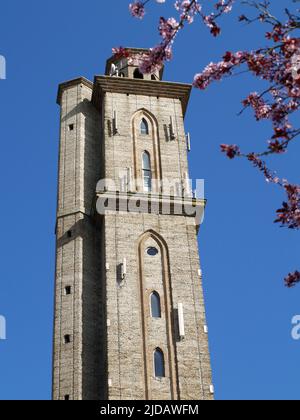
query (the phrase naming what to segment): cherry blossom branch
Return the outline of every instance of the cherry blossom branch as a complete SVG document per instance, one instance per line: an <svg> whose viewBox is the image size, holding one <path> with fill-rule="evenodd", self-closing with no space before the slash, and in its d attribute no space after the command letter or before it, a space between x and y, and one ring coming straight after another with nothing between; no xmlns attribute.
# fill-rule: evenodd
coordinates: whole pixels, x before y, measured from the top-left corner
<svg viewBox="0 0 300 420"><path fill-rule="evenodd" d="M249 72L270 85L262 93L252 92L243 102L243 113L247 108L252 108L257 121L266 120L271 121L273 128L273 134L268 141L268 149L259 153L242 153L237 145L221 145L221 150L231 159L238 157L246 158L253 166L263 173L266 180L283 188L287 196L287 200L283 203L282 208L277 211L277 218L275 222L291 229L300 229L300 187L278 177L275 172L269 170L266 162L262 159L272 155L285 153L290 145L300 134L300 129L293 128L289 118L300 109L300 38L292 34L300 28L300 20L299 11L293 13L286 8L287 21L283 22L271 13L271 0L252 1L248 0L242 3L256 11L257 15L253 19L241 14L239 21L248 23L260 22L271 26L271 30L266 33L266 39L274 45L253 51L227 52L219 63L211 63L202 72L195 75L194 82L194 87L203 90L207 89L211 83L236 75L239 68L246 66L246 70L238 73ZM208 26L212 35L217 36L222 31L216 22L221 16L231 11L234 0L215 0L214 5L215 11L207 15L203 10L204 1L192 0L177 0L174 7L180 14L180 22L173 18L160 18L159 31L162 40L160 44L150 50L150 54L145 54L138 57L137 61L142 73L153 73L162 67L165 61L169 61L172 57L172 46L179 31L188 23L192 23L196 15L200 16L204 24ZM131 14L138 18L143 18L145 14L145 6L149 1L136 1L130 5ZM300 281L300 275L299 270L289 274L285 280L286 286L291 287ZM115 49L116 53L122 54L122 49ZM165 3L165 0L155 0L159 3Z"/></svg>
<svg viewBox="0 0 300 420"><path fill-rule="evenodd" d="M206 15L202 10L202 4L200 4L198 0L177 0L174 7L180 15L179 23L174 17L165 20L164 16L160 18L159 27L159 32L162 40L158 45L151 49L149 54L140 54L138 58L136 55L135 59L139 64L140 69L142 73L154 73L162 68L164 62L171 60L172 56L172 47L175 39L179 31L184 27L185 23L192 24L196 15L200 15L205 25L209 27L212 34L216 36L220 34L220 29L216 22L217 19L223 15L231 11L234 0L221 0L215 1L214 7L217 12ZM133 17L141 19L145 16L145 5L149 2L136 1L128 6ZM122 48L116 49L113 50L119 55ZM159 3L165 3L165 0L155 0Z"/></svg>
<svg viewBox="0 0 300 420"><path fill-rule="evenodd" d="M162 39L161 43L150 50L149 54L137 54L132 58L140 68L142 73L155 73L156 71L161 69L165 61L171 60L172 56L172 45L178 33L184 26L185 22L192 23L194 16L199 12L199 5L197 0L178 1L175 5L176 9L181 12L180 21L178 22L173 18L166 19L161 16L159 23L159 32ZM143 17L145 13L144 3L138 1L129 5L129 7L132 15L139 18ZM164 3L164 0L159 0L158 3Z"/></svg>

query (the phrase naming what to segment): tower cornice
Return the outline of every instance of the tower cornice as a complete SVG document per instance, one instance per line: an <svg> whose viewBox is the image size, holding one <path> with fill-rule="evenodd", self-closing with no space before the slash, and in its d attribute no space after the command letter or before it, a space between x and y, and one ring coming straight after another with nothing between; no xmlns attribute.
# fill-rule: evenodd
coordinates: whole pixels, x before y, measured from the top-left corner
<svg viewBox="0 0 300 420"><path fill-rule="evenodd" d="M95 76L94 83L94 87L92 101L97 108L101 103L101 98L104 93L109 92L147 96L170 98L178 99L182 102L183 115L185 115L190 97L192 86L191 84L186 84L174 82L159 81L155 81L106 76Z"/></svg>
<svg viewBox="0 0 300 420"><path fill-rule="evenodd" d="M90 88L93 92L92 101L97 108L100 104L100 99L103 94L107 92L113 92L118 93L140 95L178 99L182 102L183 115L185 115L190 97L192 86L191 84L187 84L175 82L158 81L154 81L104 76L95 76L94 83L83 77L81 77L64 82L59 85L57 97L57 102L60 106L63 91L73 86L81 84Z"/></svg>
<svg viewBox="0 0 300 420"><path fill-rule="evenodd" d="M80 78L73 79L59 84L57 98L57 104L60 105L61 105L61 100L62 94L64 90L69 88L80 84L84 85L88 87L92 90L93 88L93 83L89 80L83 77L78 77Z"/></svg>

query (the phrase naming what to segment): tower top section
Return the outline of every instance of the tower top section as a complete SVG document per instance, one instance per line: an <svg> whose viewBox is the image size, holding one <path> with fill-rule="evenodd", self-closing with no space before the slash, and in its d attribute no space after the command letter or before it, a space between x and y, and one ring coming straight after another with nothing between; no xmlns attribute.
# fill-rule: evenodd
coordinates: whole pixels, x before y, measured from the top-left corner
<svg viewBox="0 0 300 420"><path fill-rule="evenodd" d="M61 83L58 90L57 103L61 105L63 93L74 86L84 86L92 91L91 103L100 111L103 97L107 92L111 92L128 95L137 95L161 98L169 98L180 99L184 116L187 108L192 87L190 84L162 81L164 69L158 70L153 74L142 74L139 69L142 61L150 53L150 49L132 48L123 48L120 54L115 54L107 60L106 64L105 75L95 76L93 82L81 77Z"/></svg>
<svg viewBox="0 0 300 420"><path fill-rule="evenodd" d="M164 68L158 70L152 74L142 74L139 69L141 62L145 56L149 55L150 51L149 49L135 48L123 48L122 50L123 54L115 54L107 60L105 72L105 76L118 77L124 77L134 79L140 79L156 81L160 81L162 80Z"/></svg>

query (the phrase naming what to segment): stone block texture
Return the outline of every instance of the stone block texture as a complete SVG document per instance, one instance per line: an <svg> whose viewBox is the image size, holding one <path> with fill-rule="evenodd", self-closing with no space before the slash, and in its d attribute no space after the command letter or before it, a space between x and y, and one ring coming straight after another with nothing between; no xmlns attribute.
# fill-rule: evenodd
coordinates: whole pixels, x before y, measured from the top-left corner
<svg viewBox="0 0 300 420"><path fill-rule="evenodd" d="M53 400L211 400L211 373L202 285L197 238L197 227L193 218L182 215L142 212L108 212L104 215L97 214L96 207L97 196L96 185L104 177L113 181L117 191L124 190L124 181L128 191L146 196L143 181L143 155L145 151L149 154L151 163L152 191L163 199L167 193L164 186L164 180L185 185L189 175L184 123L184 108L182 98L176 92L186 85L174 84L169 88L163 81L139 80L106 76L92 83L83 78L62 84L59 91L59 102L61 109L60 151L58 188L56 274L53 361ZM158 348L163 354L165 375L156 376L154 354ZM161 317L153 318L151 308L151 296L154 291L160 297ZM185 338L179 338L178 303L183 303ZM148 133L141 133L142 118L148 123ZM122 276L123 261L126 260L126 275ZM156 250L153 256L148 254L151 248ZM146 94L148 88L145 83L151 84L151 90ZM128 74L134 74L132 68Z"/></svg>

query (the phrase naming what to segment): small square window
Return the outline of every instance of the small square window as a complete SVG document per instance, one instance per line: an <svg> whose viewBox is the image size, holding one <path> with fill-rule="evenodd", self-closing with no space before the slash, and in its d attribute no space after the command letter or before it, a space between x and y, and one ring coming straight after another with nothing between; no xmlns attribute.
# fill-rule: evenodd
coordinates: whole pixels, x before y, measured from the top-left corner
<svg viewBox="0 0 300 420"><path fill-rule="evenodd" d="M71 336L69 335L65 335L64 338L64 342L65 344L69 344L71 341Z"/></svg>
<svg viewBox="0 0 300 420"><path fill-rule="evenodd" d="M65 295L71 295L71 291L72 292L71 286L66 286L65 289Z"/></svg>
<svg viewBox="0 0 300 420"><path fill-rule="evenodd" d="M74 131L74 124L69 124L69 131Z"/></svg>
<svg viewBox="0 0 300 420"><path fill-rule="evenodd" d="M70 400L70 396L69 395L65 395L64 400L69 401Z"/></svg>

